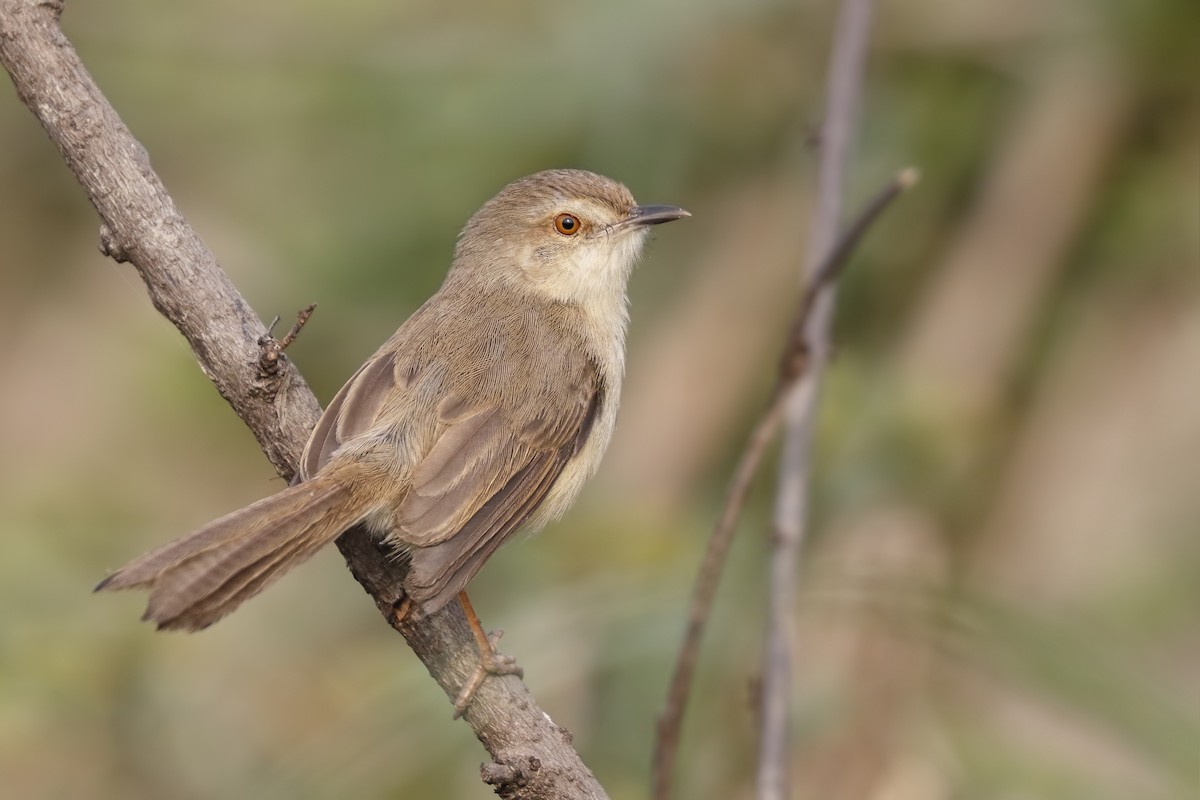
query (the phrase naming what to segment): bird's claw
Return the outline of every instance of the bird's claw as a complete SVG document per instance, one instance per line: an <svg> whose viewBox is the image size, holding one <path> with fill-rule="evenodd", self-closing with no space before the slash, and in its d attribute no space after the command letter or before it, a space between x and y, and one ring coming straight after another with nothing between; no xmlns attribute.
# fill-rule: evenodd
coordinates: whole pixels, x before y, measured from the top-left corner
<svg viewBox="0 0 1200 800"><path fill-rule="evenodd" d="M469 707L478 689L489 675L516 675L523 678L523 670L513 657L496 651L497 645L503 633L502 629L487 634L488 650L479 649L480 661L469 679L465 682L454 703L454 719L460 719Z"/></svg>

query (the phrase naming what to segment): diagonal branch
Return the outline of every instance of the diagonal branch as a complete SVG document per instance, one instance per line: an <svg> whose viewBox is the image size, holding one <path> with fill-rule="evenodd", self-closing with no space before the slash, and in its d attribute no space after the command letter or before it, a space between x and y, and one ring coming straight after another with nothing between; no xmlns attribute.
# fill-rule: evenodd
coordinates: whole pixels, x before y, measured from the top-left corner
<svg viewBox="0 0 1200 800"><path fill-rule="evenodd" d="M62 0L0 0L0 58L21 100L40 121L101 217L101 251L119 262L131 262L146 285L151 302L186 338L202 370L249 428L280 475L290 479L321 408L297 370L278 349L270 359L259 342L271 343L265 328L179 211L151 166L147 154L104 97L59 26ZM485 767L483 778L505 797L521 800L600 799L607 795L569 743L570 736L544 713L519 678L508 676L484 682L465 718L496 763ZM401 598L402 571L365 533L352 529L337 542L350 568L387 619L400 632L449 697L454 697L477 661L473 636L457 603L428 618L396 624L393 609Z"/></svg>
<svg viewBox="0 0 1200 800"><path fill-rule="evenodd" d="M709 618L722 571L742 513L766 452L778 432L789 398L812 364L806 330L818 297L838 280L854 250L872 224L900 193L915 184L918 172L911 168L902 171L870 201L845 231L819 266L802 294L791 322L774 389L767 407L756 422L739 458L724 507L708 543L695 584L684 635L668 691L667 703L659 719L653 762L653 799L660 800L670 799L681 730L704 632Z"/></svg>

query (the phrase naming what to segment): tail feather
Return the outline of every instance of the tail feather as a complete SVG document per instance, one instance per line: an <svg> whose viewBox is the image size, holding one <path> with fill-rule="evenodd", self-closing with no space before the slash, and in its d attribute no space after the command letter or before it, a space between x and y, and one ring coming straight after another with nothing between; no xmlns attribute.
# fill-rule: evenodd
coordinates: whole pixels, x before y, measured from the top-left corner
<svg viewBox="0 0 1200 800"><path fill-rule="evenodd" d="M139 557L97 585L97 591L148 587L151 596L143 619L155 622L160 629L200 630L217 621L366 516L371 508L357 499L345 484L328 478L317 478L287 489L219 519L194 532Z"/></svg>
<svg viewBox="0 0 1200 800"><path fill-rule="evenodd" d="M241 527L237 537L188 556L155 579L146 616L153 619L172 618L201 599L209 598L232 582L236 583L239 575L275 554L287 551L299 540L319 533L331 508L336 508L347 492L335 484L310 488L299 504L289 503L290 497L270 504L262 501L244 509L240 516Z"/></svg>
<svg viewBox="0 0 1200 800"><path fill-rule="evenodd" d="M301 563L318 550L326 542L319 540L300 540L290 547L271 554L241 570L203 601L191 607L187 619L188 624L198 628L206 627L248 599L261 591L293 565ZM160 628L179 628L183 625L160 623Z"/></svg>

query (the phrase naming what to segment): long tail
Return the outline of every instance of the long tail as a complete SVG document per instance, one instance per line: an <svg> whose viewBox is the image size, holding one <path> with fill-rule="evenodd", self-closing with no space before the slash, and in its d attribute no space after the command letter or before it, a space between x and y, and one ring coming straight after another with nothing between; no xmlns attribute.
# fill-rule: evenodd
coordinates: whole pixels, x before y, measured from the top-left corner
<svg viewBox="0 0 1200 800"><path fill-rule="evenodd" d="M342 483L318 476L232 513L141 556L110 575L96 587L96 591L141 588L151 590L144 620L154 621L159 629L199 630L210 626L366 516L371 509Z"/></svg>

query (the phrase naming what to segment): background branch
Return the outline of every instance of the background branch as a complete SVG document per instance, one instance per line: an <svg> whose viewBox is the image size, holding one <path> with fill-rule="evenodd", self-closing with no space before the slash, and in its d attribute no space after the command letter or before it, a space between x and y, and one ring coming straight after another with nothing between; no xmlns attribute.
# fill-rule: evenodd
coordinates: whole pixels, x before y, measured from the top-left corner
<svg viewBox="0 0 1200 800"><path fill-rule="evenodd" d="M56 145L101 218L101 251L115 260L132 264L146 285L152 304L185 336L202 370L250 429L279 475L290 479L320 408L298 371L286 358L262 359L265 328L179 211L150 165L148 156L104 97L59 26L62 2L27 0L0 0L0 57L23 103L33 112ZM526 800L607 797L570 744L568 733L552 723L517 676L487 680L464 717L500 768L488 767L483 777L505 797ZM451 604L436 615L396 626L448 696L453 697L477 660L473 640L458 604ZM337 542L351 570L389 621L401 593L402 572L363 531L351 530Z"/></svg>
<svg viewBox="0 0 1200 800"><path fill-rule="evenodd" d="M653 799L667 800L671 794L683 718L686 710L703 635L708 622L719 581L743 510L766 453L778 430L791 392L806 373L811 362L806 334L807 325L818 298L827 287L836 283L854 250L872 224L900 193L915 184L918 176L915 169L909 168L901 172L873 198L842 235L817 269L802 294L790 326L775 386L767 407L755 424L738 460L724 507L710 538L696 579L683 641L677 656L664 710L659 719L653 761Z"/></svg>
<svg viewBox="0 0 1200 800"><path fill-rule="evenodd" d="M757 792L758 800L783 800L788 796L789 719L792 661L790 640L795 629L796 576L807 514L811 448L821 373L829 350L836 286L826 283L819 291L803 332L810 362L786 405L784 443L774 511L767 630L763 664ZM820 163L817 202L809 234L805 272L812 281L827 253L834 249L840 225L846 166L853 143L873 6L872 0L843 0L833 39L828 75L827 110L820 138Z"/></svg>

